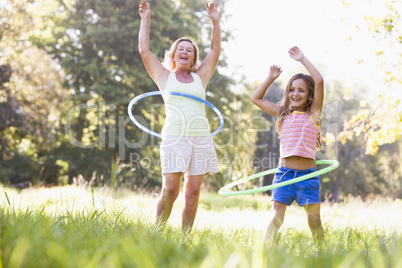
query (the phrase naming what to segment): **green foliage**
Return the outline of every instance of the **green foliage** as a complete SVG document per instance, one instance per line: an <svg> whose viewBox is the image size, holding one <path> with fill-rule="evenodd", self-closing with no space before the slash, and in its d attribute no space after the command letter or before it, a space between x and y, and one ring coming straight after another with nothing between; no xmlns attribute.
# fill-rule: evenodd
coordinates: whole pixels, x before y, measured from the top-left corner
<svg viewBox="0 0 402 268"><path fill-rule="evenodd" d="M378 12L372 13L368 12L363 18L358 17L359 23L356 27L367 27L375 39L379 41L385 40L386 50L374 51L378 58L378 75L383 78L384 83L382 88L378 89L379 93L377 97L373 100L369 107L365 107L345 121L344 131L340 134L340 139L344 142L355 135L358 136L363 133L365 137L366 145L365 153L371 155L378 154L380 145L391 144L401 138L402 126L401 100L400 89L402 82L402 73L401 62L402 56L400 48L402 37L400 16L398 12L401 6L400 2L392 0L373 3L366 3L369 10L375 10ZM344 3L347 8L353 7L353 3ZM384 62L385 58L392 59L390 62ZM373 4L381 6L373 8Z"/></svg>
<svg viewBox="0 0 402 268"><path fill-rule="evenodd" d="M327 97L329 103L324 104L324 112L322 118L322 125L325 130L325 126L332 126L336 131L332 140L329 139L328 135L324 135L328 150L325 155L330 159L336 159L341 163L339 168L327 174L321 176L322 180L321 189L323 194L323 198L338 202L349 195L358 196L365 198L378 195L396 198L400 198L402 193L400 185L395 178L402 175L400 167L394 164L400 153L400 141L393 142L392 145L379 147L378 153L376 157L365 154L367 144L363 134L361 133L354 137L350 136L348 139L344 139L345 131L343 123L356 114L356 111L364 102L356 96L349 95L341 100L339 100L344 87L340 82L330 82L326 89ZM364 92L363 88L356 91ZM338 143L337 139L343 141ZM391 146L393 149L389 150Z"/></svg>
<svg viewBox="0 0 402 268"><path fill-rule="evenodd" d="M397 198L402 198L402 190L399 178L402 176L400 165L394 163L400 158L400 148L401 140L393 141L391 144L383 145L377 148L377 156L367 155L367 135L363 135L364 131L355 128L355 136L350 136L347 140L344 135L349 129L342 123L356 115L356 107L361 107L362 103L356 96L350 96L339 102L339 114L341 115L339 123L339 129L344 131L339 133L338 138L343 142L337 143L338 151L336 156L341 164L340 168L328 174L333 183L328 184L324 184L324 192L329 192L331 187L331 199L337 201L341 198L350 194L364 198L374 195L378 195ZM342 85L335 83L332 89L336 94L341 95L341 91ZM381 131L385 129L387 122L383 122ZM389 137L393 137L390 132Z"/></svg>
<svg viewBox="0 0 402 268"><path fill-rule="evenodd" d="M0 181L12 183L17 183L24 179L37 183L55 183L59 174L49 153L56 147L58 118L65 105L65 91L61 87L62 73L51 57L34 45L31 41L37 34L44 33L37 30L43 27L46 15L54 7L55 1L45 1L37 1L12 1L6 3L4 7L0 9L0 39L0 62L10 70L3 72L0 87L0 109L3 116L0 125L1 136L0 159L1 165L6 167L0 173ZM8 78L3 77L7 73Z"/></svg>
<svg viewBox="0 0 402 268"><path fill-rule="evenodd" d="M31 180L36 180L39 173L39 168L35 159L30 158L32 157L16 154L12 159L6 160L1 162L1 172L0 172L3 183L11 184L15 184L27 181L34 182Z"/></svg>

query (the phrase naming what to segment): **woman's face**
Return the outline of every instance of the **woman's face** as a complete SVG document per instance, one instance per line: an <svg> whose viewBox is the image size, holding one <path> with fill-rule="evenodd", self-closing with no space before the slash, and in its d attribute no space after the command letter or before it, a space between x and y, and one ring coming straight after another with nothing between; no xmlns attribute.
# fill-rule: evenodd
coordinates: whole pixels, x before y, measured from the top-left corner
<svg viewBox="0 0 402 268"><path fill-rule="evenodd" d="M308 86L304 80L300 78L297 78L292 82L289 93L289 100L291 104L295 109L297 111L303 112L304 111L308 101L309 95L309 91Z"/></svg>
<svg viewBox="0 0 402 268"><path fill-rule="evenodd" d="M190 70L192 66L194 63L194 48L192 44L190 42L186 41L182 41L180 42L179 42L176 50L174 56L174 60L176 65L176 69L179 69Z"/></svg>

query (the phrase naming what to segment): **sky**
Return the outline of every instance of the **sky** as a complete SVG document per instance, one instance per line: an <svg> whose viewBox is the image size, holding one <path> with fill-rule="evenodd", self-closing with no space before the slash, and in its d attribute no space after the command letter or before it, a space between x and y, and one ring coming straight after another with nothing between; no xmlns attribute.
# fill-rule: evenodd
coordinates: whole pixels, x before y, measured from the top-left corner
<svg viewBox="0 0 402 268"><path fill-rule="evenodd" d="M377 57L375 51L388 50L396 50L396 48L390 48L388 43L375 39L367 29L367 24L363 19L365 15L379 15L385 13L383 1L353 0L349 8L344 7L342 0L282 0L278 1L264 0L227 0L225 7L225 13L232 16L226 21L222 18L221 28L230 31L234 37L228 43L224 43L222 48L227 57L228 69L219 71L238 79L244 74L245 78L242 82L249 82L262 81L268 75L269 67L274 64L280 65L284 71L278 79L282 84L286 84L290 77L297 72L306 72L299 63L291 59L288 54L289 48L295 45L299 46L303 52L318 68L326 81L340 80L345 87L354 88L363 87L370 93L365 96L374 97L382 83L382 77L378 75L379 69ZM388 57L383 60L389 65L394 64L396 56L391 53L387 53Z"/></svg>

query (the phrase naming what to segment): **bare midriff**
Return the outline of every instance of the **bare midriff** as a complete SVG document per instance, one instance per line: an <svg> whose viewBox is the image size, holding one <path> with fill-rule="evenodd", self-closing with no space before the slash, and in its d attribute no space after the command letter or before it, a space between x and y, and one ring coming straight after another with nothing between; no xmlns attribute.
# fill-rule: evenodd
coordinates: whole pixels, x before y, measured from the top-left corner
<svg viewBox="0 0 402 268"><path fill-rule="evenodd" d="M314 168L316 165L316 160L299 156L289 156L291 157L282 158L280 164L282 166L288 168L299 170L304 170Z"/></svg>

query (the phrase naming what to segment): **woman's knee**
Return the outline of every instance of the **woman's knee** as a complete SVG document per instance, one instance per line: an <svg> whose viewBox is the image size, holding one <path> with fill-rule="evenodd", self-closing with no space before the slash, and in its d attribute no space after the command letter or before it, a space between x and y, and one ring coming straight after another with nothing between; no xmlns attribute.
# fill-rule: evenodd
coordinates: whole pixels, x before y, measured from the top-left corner
<svg viewBox="0 0 402 268"><path fill-rule="evenodd" d="M189 176L187 179L185 186L185 193L184 191L185 199L188 200L195 200L197 201L200 195L201 188L204 175L200 175L198 176Z"/></svg>
<svg viewBox="0 0 402 268"><path fill-rule="evenodd" d="M164 187L164 189L162 191L162 197L169 200L176 200L179 194L180 190L179 188L168 187Z"/></svg>
<svg viewBox="0 0 402 268"><path fill-rule="evenodd" d="M192 188L188 188L190 189L186 189L185 194L184 192L186 202L198 202L200 194L200 189Z"/></svg>

